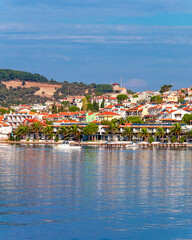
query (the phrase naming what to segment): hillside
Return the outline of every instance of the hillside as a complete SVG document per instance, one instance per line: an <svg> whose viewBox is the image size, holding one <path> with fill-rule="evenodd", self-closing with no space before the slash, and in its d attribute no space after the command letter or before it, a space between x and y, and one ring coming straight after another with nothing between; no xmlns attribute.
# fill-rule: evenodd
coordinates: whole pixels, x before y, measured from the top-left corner
<svg viewBox="0 0 192 240"><path fill-rule="evenodd" d="M57 100L58 99L63 98L69 95L97 95L102 94L108 92L112 92L112 86L108 84L86 84L82 82L73 82L71 83L66 81L62 82L58 82L52 79L50 80L43 76L38 74L33 74L28 72L11 70L9 69L0 69L0 105L7 106L13 104L20 104L44 102L49 99L53 99Z"/></svg>

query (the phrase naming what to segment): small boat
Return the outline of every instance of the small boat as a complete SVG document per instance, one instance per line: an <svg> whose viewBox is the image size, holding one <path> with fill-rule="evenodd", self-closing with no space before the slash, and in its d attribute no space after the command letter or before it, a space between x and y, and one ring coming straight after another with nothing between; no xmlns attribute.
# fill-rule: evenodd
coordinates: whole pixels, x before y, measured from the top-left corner
<svg viewBox="0 0 192 240"><path fill-rule="evenodd" d="M135 148L139 147L137 143L133 142L128 143L125 147L128 149L131 148Z"/></svg>
<svg viewBox="0 0 192 240"><path fill-rule="evenodd" d="M71 146L69 141L63 141L63 143L53 146L56 148L63 149L79 149L82 147L80 146Z"/></svg>

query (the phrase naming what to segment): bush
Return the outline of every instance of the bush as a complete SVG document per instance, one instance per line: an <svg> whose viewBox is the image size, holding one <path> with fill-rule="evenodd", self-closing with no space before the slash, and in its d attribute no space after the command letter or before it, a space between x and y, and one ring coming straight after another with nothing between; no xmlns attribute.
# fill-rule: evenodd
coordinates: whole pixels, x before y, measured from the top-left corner
<svg viewBox="0 0 192 240"><path fill-rule="evenodd" d="M176 136L172 136L174 137L171 137L171 142L174 143L177 141Z"/></svg>
<svg viewBox="0 0 192 240"><path fill-rule="evenodd" d="M180 136L179 142L182 143L184 142L186 138L183 136L181 138Z"/></svg>
<svg viewBox="0 0 192 240"><path fill-rule="evenodd" d="M16 136L15 140L18 141L20 141L20 136Z"/></svg>
<svg viewBox="0 0 192 240"><path fill-rule="evenodd" d="M148 138L148 142L151 143L155 141L155 139L151 136Z"/></svg>
<svg viewBox="0 0 192 240"><path fill-rule="evenodd" d="M54 142L58 142L59 141L59 137L57 135L54 140L56 141Z"/></svg>
<svg viewBox="0 0 192 240"><path fill-rule="evenodd" d="M29 141L29 137L28 136L27 141Z"/></svg>

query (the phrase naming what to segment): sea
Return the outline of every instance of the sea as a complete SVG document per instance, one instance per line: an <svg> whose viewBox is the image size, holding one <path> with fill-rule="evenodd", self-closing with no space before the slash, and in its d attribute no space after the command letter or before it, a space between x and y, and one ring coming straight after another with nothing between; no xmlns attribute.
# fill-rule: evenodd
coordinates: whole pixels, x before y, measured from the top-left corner
<svg viewBox="0 0 192 240"><path fill-rule="evenodd" d="M0 145L0 239L7 240L44 240L83 239L87 240L98 239L106 240L111 239L192 239L192 150L124 149L107 149L100 147L82 147L82 149L64 150L55 148L50 145L19 145Z"/></svg>

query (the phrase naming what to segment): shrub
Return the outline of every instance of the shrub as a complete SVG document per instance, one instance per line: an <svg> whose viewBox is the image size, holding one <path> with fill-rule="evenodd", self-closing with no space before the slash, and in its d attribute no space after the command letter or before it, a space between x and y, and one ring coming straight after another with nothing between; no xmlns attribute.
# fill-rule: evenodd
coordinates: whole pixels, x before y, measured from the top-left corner
<svg viewBox="0 0 192 240"><path fill-rule="evenodd" d="M59 141L59 137L57 135L54 140L56 141L54 142L58 142Z"/></svg>
<svg viewBox="0 0 192 240"><path fill-rule="evenodd" d="M174 143L177 141L176 136L172 136L174 137L171 137L171 142Z"/></svg>
<svg viewBox="0 0 192 240"><path fill-rule="evenodd" d="M155 140L151 135L148 139L149 143L151 143L155 141Z"/></svg>
<svg viewBox="0 0 192 240"><path fill-rule="evenodd" d="M179 142L182 143L184 142L186 138L183 136L181 138L180 136Z"/></svg>

